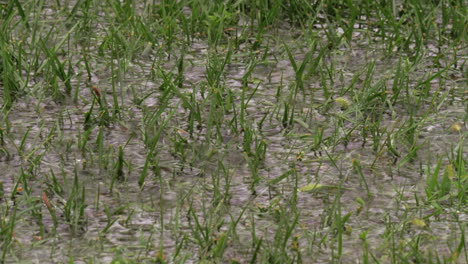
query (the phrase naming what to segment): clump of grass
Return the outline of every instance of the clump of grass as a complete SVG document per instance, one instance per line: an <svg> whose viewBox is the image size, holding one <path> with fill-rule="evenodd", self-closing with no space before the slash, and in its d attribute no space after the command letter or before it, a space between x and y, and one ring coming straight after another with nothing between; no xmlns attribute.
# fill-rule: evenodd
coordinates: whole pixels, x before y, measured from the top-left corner
<svg viewBox="0 0 468 264"><path fill-rule="evenodd" d="M350 262L358 259L365 263L449 263L466 260L465 227L461 216L465 209L467 188L463 103L466 14L461 1L318 1L296 0L221 1L193 0L167 1L79 1L71 2L0 1L0 168L5 169L0 184L0 234L1 262L21 262L48 255L51 262L101 262L104 258L127 263L205 262L254 263ZM60 244L63 236L69 237L72 251Z"/></svg>

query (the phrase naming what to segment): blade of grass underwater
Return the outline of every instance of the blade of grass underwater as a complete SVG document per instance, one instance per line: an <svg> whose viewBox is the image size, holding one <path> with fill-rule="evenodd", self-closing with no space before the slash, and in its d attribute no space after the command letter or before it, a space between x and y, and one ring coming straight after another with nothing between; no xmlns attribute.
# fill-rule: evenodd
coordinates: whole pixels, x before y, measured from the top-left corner
<svg viewBox="0 0 468 264"><path fill-rule="evenodd" d="M368 198L370 198L372 197L372 193L370 192L369 187L366 180L364 175L362 171L362 167L360 161L356 159L355 159L352 161L353 167L356 171L360 177L362 182L364 182L364 183L366 190Z"/></svg>
<svg viewBox="0 0 468 264"><path fill-rule="evenodd" d="M309 184L299 188L298 191L303 192L310 192L312 193L317 192L328 191L347 190L352 190L352 189L344 187L337 185L325 185L317 183L313 183Z"/></svg>
<svg viewBox="0 0 468 264"><path fill-rule="evenodd" d="M290 170L286 172L274 179L269 181L268 184L269 185L275 185L288 177L294 172L294 169L293 169L291 170Z"/></svg>
<svg viewBox="0 0 468 264"><path fill-rule="evenodd" d="M427 142L424 142L418 145L413 145L408 153L398 162L397 167L399 169L405 165L408 162L414 159L414 156L415 158L417 154L416 154L418 150L422 148L426 143Z"/></svg>

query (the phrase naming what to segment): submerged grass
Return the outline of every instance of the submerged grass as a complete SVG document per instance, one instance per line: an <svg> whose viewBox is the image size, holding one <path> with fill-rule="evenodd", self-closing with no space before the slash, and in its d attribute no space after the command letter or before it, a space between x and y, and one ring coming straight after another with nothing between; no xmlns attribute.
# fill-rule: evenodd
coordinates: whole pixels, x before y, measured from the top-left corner
<svg viewBox="0 0 468 264"><path fill-rule="evenodd" d="M395 1L343 0L321 1L296 0L224 1L190 0L172 1L0 1L0 170L0 234L1 262L178 263L467 263L466 235L468 178L466 156L467 103L467 3L462 0L419 1L415 0Z"/></svg>

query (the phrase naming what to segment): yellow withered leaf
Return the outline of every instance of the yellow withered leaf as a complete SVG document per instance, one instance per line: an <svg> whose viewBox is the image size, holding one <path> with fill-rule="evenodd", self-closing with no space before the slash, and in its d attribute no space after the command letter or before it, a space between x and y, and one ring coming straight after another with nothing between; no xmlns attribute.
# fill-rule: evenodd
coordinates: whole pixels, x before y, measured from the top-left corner
<svg viewBox="0 0 468 264"><path fill-rule="evenodd" d="M321 187L322 189L324 185L322 185L318 183L313 183L308 185L307 185L300 188L299 187L299 191L304 192L316 191L320 189Z"/></svg>
<svg viewBox="0 0 468 264"><path fill-rule="evenodd" d="M301 192L309 192L328 191L337 190L341 188L337 185L324 185L317 183L312 183L297 189ZM342 190L349 190L348 188L342 187L341 187Z"/></svg>
<svg viewBox="0 0 468 264"><path fill-rule="evenodd" d="M462 130L462 126L461 123L457 122L456 122L452 124L449 129L453 132L460 132Z"/></svg>
<svg viewBox="0 0 468 264"><path fill-rule="evenodd" d="M412 221L412 224L418 227L426 227L426 224L424 220L418 218L414 218Z"/></svg>
<svg viewBox="0 0 468 264"><path fill-rule="evenodd" d="M340 97L335 99L335 103L340 106L340 108L344 110L345 109L349 108L351 104L350 101L345 98Z"/></svg>

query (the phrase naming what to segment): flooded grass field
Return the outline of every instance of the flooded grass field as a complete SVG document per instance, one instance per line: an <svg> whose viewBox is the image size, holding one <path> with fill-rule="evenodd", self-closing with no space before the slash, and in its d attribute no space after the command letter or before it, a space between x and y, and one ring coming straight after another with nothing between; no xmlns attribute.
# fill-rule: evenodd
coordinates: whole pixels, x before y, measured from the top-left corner
<svg viewBox="0 0 468 264"><path fill-rule="evenodd" d="M222 0L137 1L123 0L68 0L64 1L0 0L0 263L467 263L468 183L467 161L468 95L468 4L465 0L401 1L340 0L321 1L301 0Z"/></svg>

